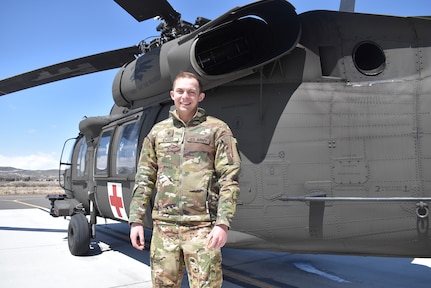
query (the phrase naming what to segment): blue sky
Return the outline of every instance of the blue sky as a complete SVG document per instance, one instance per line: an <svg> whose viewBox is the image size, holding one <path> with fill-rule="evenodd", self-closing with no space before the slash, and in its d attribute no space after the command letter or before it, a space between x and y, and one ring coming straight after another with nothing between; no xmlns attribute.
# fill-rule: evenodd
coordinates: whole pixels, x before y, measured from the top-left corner
<svg viewBox="0 0 431 288"><path fill-rule="evenodd" d="M0 56L0 80L38 68L89 55L134 45L141 40L158 34L154 28L160 23L152 19L140 23L135 20L112 0L83 0L67 1L41 0L37 1L25 0L2 0L0 4L0 33L1 37ZM9 166L25 169L57 169L61 152L65 139L77 136L79 121L86 116L108 115L113 103L111 92L112 81L117 71L116 69L57 82L0 97L0 116L1 130L0 153L0 166ZM420 15L431 15L431 6L428 0L392 1L356 0L356 12L405 16ZM192 0L170 0L171 5L182 15L182 19L193 23L197 16L213 19L235 6L239 6L252 2L245 0L220 0L216 1ZM339 10L339 0L318 0L312 1L296 0L291 2L296 8L298 13L316 9Z"/></svg>

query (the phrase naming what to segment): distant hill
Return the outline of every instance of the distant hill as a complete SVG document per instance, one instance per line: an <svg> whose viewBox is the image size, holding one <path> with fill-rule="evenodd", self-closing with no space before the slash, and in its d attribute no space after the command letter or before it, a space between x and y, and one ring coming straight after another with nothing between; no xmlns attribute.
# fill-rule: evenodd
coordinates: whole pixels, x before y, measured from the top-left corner
<svg viewBox="0 0 431 288"><path fill-rule="evenodd" d="M0 167L0 181L57 181L59 178L59 169L41 170L30 170L20 169L12 167Z"/></svg>

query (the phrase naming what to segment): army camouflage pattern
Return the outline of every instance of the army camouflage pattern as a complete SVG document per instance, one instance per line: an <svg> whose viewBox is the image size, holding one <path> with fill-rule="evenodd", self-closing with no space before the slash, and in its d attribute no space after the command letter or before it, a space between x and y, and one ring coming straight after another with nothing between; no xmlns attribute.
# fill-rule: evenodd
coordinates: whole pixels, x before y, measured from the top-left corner
<svg viewBox="0 0 431 288"><path fill-rule="evenodd" d="M129 222L144 223L145 212L151 199L154 187L156 192L152 216L153 220L158 220L175 223L212 222L216 225L223 224L229 227L236 210L236 202L239 196L238 180L240 171L240 157L237 149L236 140L226 123L216 118L206 115L204 109L199 107L194 117L186 124L179 118L175 111L170 112L171 117L156 124L144 140L136 175L130 210Z"/></svg>
<svg viewBox="0 0 431 288"><path fill-rule="evenodd" d="M152 216L154 222L150 253L153 287L180 287L184 269L187 268L190 287L222 287L221 249L207 249L206 238L215 225L223 224L229 227L236 210L236 204L239 194L238 180L240 172L240 159L236 142L229 127L221 120L206 115L203 108L199 108L193 118L186 124L180 119L175 111L171 113L171 117L155 125L144 140L137 170L130 209L129 223L144 223L145 212L152 197L152 192L156 191Z"/></svg>
<svg viewBox="0 0 431 288"><path fill-rule="evenodd" d="M183 275L184 267L187 267L188 278L190 287L221 287L223 282L222 269L222 256L220 248L214 249L208 249L205 244L206 236L212 229L212 225L208 222L204 222L199 225L178 225L171 223L163 223L155 220L153 231L153 239L150 250L151 267L153 283L153 287L181 287Z"/></svg>

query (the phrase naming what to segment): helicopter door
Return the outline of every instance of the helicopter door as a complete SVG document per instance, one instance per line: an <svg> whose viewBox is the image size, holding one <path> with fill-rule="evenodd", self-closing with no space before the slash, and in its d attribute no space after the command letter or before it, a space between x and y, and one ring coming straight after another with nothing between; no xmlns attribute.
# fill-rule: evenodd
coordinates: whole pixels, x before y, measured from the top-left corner
<svg viewBox="0 0 431 288"><path fill-rule="evenodd" d="M136 168L138 154L137 150L140 133L142 129L144 114L137 114L132 117L115 122L104 128L102 132L96 154L95 169L96 192L95 194L98 211L104 217L127 221L128 219L128 206L130 202Z"/></svg>
<svg viewBox="0 0 431 288"><path fill-rule="evenodd" d="M60 171L61 175L59 181L60 186L64 189L66 194L71 198L73 198L73 192L72 179L77 179L74 177L85 175L85 154L87 150L87 146L86 144L85 137L81 134L75 138L71 138L67 139L63 146L63 147L60 159ZM66 161L64 158L67 153L65 152L69 152L69 157ZM83 166L80 162L84 162Z"/></svg>
<svg viewBox="0 0 431 288"><path fill-rule="evenodd" d="M71 159L69 159L67 163L60 160L60 165L69 167L64 172L64 183L63 187L69 198L73 198L82 204L85 210L89 212L88 192L90 188L88 184L90 179L90 173L89 169L92 156L92 149L88 147L86 137L81 134L76 140L70 155ZM66 140L68 141L73 138Z"/></svg>

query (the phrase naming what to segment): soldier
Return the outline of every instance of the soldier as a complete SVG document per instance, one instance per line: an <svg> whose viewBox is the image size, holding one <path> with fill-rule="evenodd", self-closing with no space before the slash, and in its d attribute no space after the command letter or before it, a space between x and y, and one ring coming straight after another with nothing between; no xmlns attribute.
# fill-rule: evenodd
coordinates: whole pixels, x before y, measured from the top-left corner
<svg viewBox="0 0 431 288"><path fill-rule="evenodd" d="M143 224L145 212L152 195L154 187L156 192L152 215L153 221L153 233L150 251L150 257L153 287L180 287L185 267L187 271L190 287L222 287L221 249L227 241L227 234L236 210L236 202L239 195L238 181L240 170L240 159L235 139L228 125L219 119L206 115L205 110L197 106L205 98L200 81L193 73L181 72L175 79L170 94L176 109L170 113L170 118L156 124L144 140L137 170L132 200L130 206L130 237L133 247L140 250L144 249L144 239Z"/></svg>

